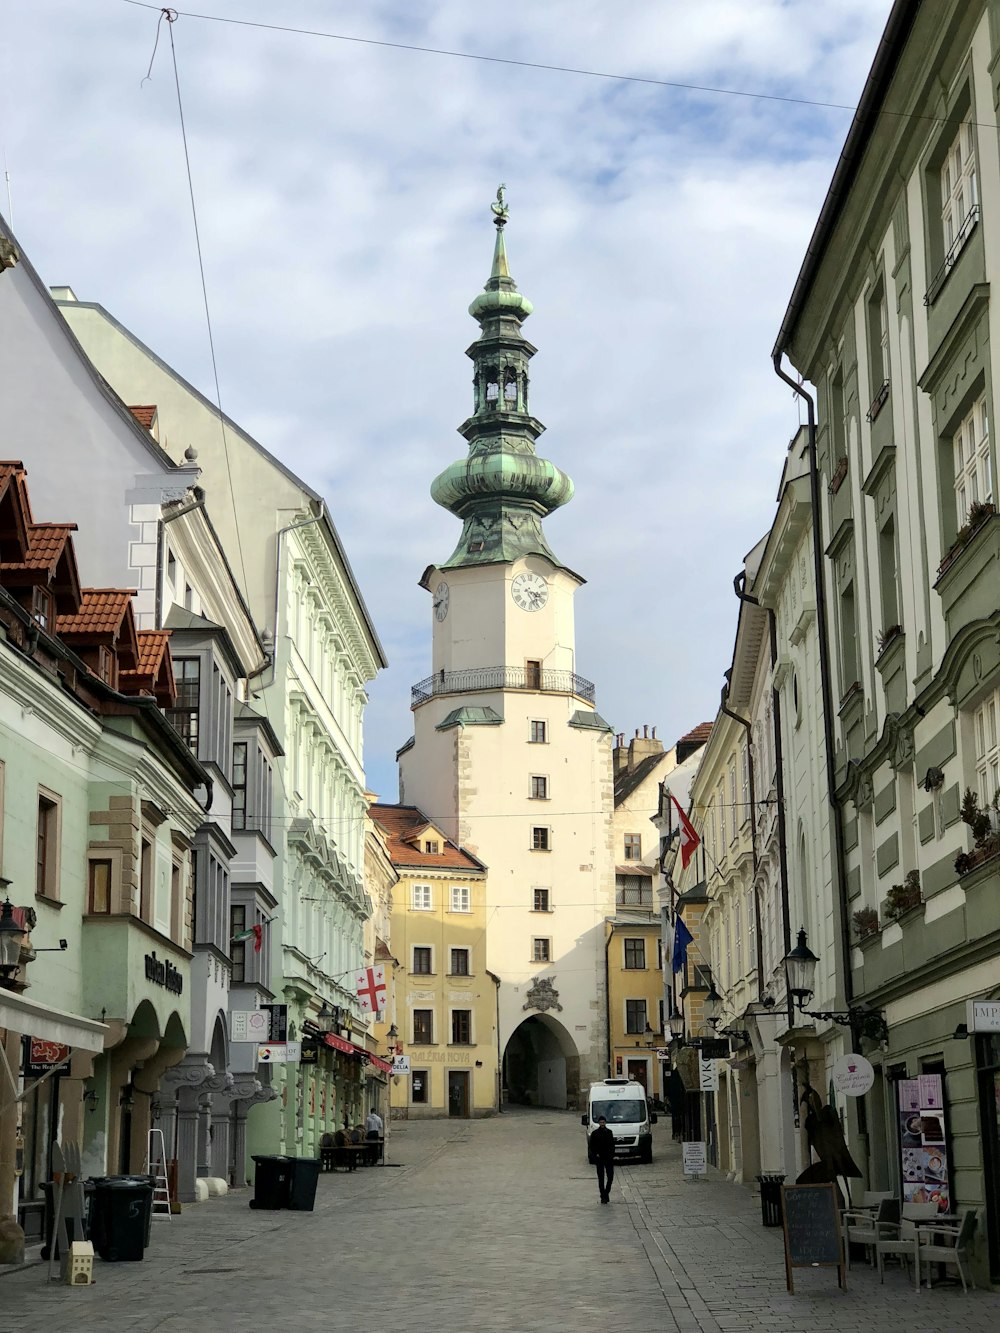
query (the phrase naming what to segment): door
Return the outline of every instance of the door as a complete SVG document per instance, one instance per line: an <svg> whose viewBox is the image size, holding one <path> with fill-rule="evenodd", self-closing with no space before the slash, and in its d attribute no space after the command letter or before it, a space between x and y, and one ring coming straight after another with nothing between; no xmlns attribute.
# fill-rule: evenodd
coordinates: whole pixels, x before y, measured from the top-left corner
<svg viewBox="0 0 1000 1333"><path fill-rule="evenodd" d="M986 1222L991 1278L995 1281L1000 1273L1000 1036L981 1034L976 1039L982 1136L985 1176Z"/></svg>
<svg viewBox="0 0 1000 1333"><path fill-rule="evenodd" d="M448 1071L448 1105L450 1117L469 1118L469 1073L465 1071Z"/></svg>
<svg viewBox="0 0 1000 1333"><path fill-rule="evenodd" d="M646 1059L635 1059L629 1058L627 1061L627 1077L635 1080L641 1084L644 1090L644 1093L648 1094L648 1065Z"/></svg>

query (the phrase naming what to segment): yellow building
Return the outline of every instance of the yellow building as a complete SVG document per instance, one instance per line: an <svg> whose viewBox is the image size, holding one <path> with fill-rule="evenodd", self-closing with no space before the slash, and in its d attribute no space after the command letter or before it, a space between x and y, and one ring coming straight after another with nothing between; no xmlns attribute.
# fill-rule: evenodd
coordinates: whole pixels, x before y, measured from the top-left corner
<svg viewBox="0 0 1000 1333"><path fill-rule="evenodd" d="M393 1118L470 1117L490 1115L498 1109L497 981L486 967L486 867L474 857L451 842L414 806L375 804L369 813L384 831L387 854L400 879L394 889L390 935L395 967L394 1008L385 1019L397 1028L396 1050L409 1059L409 1074L392 1079L391 1108ZM384 1044L387 1029L379 1032Z"/></svg>
<svg viewBox="0 0 1000 1333"><path fill-rule="evenodd" d="M608 1027L610 1036L612 1077L632 1077L642 1084L649 1096L660 1100L663 1095L663 1067L670 1036L664 1036L662 939L659 919L651 913L630 912L619 909L618 915L606 921L607 990L609 1008Z"/></svg>

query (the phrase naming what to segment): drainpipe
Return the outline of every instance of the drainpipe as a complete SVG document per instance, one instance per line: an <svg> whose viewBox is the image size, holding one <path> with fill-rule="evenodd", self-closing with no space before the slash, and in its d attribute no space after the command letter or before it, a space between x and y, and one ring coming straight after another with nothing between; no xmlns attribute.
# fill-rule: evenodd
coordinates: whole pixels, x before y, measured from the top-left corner
<svg viewBox="0 0 1000 1333"><path fill-rule="evenodd" d="M846 888L844 839L839 807L835 797L835 773L833 719L834 709L831 677L827 603L823 556L821 498L816 445L816 421L814 399L780 367L784 349L778 347L773 354L774 372L806 403L810 490L813 526L813 561L816 598L824 740L826 753L826 783L832 833L831 844L832 865L840 940L845 1006L850 1004L852 997L851 954L847 925L848 907ZM850 1030L852 1053L861 1045L852 1026Z"/></svg>
<svg viewBox="0 0 1000 1333"><path fill-rule="evenodd" d="M614 935L613 925L611 931L607 936L605 946L605 998L608 1078L614 1077L611 1024L610 985L609 949Z"/></svg>

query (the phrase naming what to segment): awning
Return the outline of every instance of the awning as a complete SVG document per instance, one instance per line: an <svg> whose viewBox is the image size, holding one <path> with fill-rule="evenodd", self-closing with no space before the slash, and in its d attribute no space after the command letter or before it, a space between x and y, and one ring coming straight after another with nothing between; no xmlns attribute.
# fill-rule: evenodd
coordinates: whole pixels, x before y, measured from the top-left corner
<svg viewBox="0 0 1000 1333"><path fill-rule="evenodd" d="M52 1008L18 993L0 989L0 1028L99 1054L104 1050L104 1039L109 1030L104 1023Z"/></svg>
<svg viewBox="0 0 1000 1333"><path fill-rule="evenodd" d="M332 1048L347 1054L351 1054L355 1052L357 1048L350 1042L333 1034L324 1034L324 1040L326 1044Z"/></svg>
<svg viewBox="0 0 1000 1333"><path fill-rule="evenodd" d="M369 1052L368 1057L369 1063L375 1068L383 1073L391 1073L392 1069L391 1063Z"/></svg>

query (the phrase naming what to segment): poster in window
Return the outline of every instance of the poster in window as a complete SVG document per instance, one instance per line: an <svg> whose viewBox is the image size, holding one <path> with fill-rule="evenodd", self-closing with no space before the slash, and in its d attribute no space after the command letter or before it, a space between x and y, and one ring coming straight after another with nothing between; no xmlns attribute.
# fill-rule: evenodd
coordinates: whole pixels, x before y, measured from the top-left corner
<svg viewBox="0 0 1000 1333"><path fill-rule="evenodd" d="M943 1082L940 1075L922 1074L918 1079L902 1080L898 1085L901 1169L904 1202L921 1204L934 1203L942 1214L950 1211L949 1165L945 1137L945 1123L943 1099Z"/></svg>

